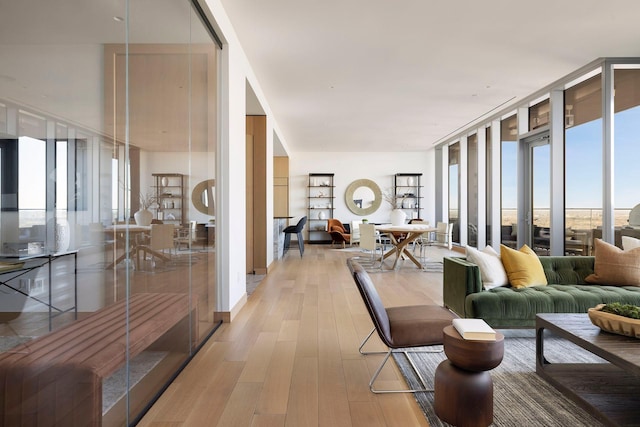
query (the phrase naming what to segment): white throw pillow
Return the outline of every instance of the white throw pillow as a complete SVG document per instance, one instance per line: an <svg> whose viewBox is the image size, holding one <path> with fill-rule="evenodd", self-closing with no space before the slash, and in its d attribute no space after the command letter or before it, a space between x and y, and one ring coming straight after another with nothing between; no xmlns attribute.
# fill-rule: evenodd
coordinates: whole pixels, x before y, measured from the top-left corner
<svg viewBox="0 0 640 427"><path fill-rule="evenodd" d="M467 260L477 265L479 268L483 285L485 289L490 289L501 286L507 286L509 283L508 278L501 260L500 256L491 246L487 246L481 251L475 248L467 246L466 251Z"/></svg>
<svg viewBox="0 0 640 427"><path fill-rule="evenodd" d="M640 247L640 239L635 238L628 236L622 236L622 242L623 250L627 251L630 250Z"/></svg>

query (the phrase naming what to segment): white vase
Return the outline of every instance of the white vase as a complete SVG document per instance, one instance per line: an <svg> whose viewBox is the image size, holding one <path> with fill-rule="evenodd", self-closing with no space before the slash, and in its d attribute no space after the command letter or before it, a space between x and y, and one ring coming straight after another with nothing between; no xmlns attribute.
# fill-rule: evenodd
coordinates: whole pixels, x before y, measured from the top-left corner
<svg viewBox="0 0 640 427"><path fill-rule="evenodd" d="M148 226L150 225L153 218L153 216L152 212L146 209L141 209L134 214L134 218L137 225L142 226Z"/></svg>
<svg viewBox="0 0 640 427"><path fill-rule="evenodd" d="M403 210L399 209L393 209L391 213L391 222L393 226L401 226L405 224L406 217L406 213Z"/></svg>
<svg viewBox="0 0 640 427"><path fill-rule="evenodd" d="M168 181L169 182L167 177L162 177L161 180L161 184L164 188L165 187L168 185Z"/></svg>
<svg viewBox="0 0 640 427"><path fill-rule="evenodd" d="M64 219L58 219L55 228L55 252L62 252L66 251L69 247L70 243L70 226L68 221Z"/></svg>
<svg viewBox="0 0 640 427"><path fill-rule="evenodd" d="M319 211L321 212L318 212L318 219L321 220L325 219L325 215L323 211Z"/></svg>
<svg viewBox="0 0 640 427"><path fill-rule="evenodd" d="M47 248L54 252L63 252L67 251L70 245L71 237L70 230L70 226L69 222L65 219L57 218L55 224L52 219L47 222L47 227L53 227L54 233L54 240L47 243Z"/></svg>
<svg viewBox="0 0 640 427"><path fill-rule="evenodd" d="M414 184L414 178L412 177L407 177L407 181L406 179L407 186L413 186Z"/></svg>

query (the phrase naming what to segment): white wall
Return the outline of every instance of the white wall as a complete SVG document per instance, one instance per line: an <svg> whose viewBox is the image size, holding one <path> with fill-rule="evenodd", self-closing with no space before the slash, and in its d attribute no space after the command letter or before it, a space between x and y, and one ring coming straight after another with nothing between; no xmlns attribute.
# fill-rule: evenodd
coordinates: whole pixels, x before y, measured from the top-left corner
<svg viewBox="0 0 640 427"><path fill-rule="evenodd" d="M248 82L267 117L267 153L273 153L273 133L277 134L282 145L287 151L287 142L278 128L264 94L220 1L221 0L205 0L211 12L212 24L223 41L224 47L219 56L219 72L218 127L219 131L216 164L216 198L218 205L216 224L216 251L217 311L226 311L233 310L246 294L246 138L246 88ZM271 230L273 187L272 166L268 165L268 176L266 184L268 203L267 220L267 230ZM267 266L273 261L273 238L268 234L267 249Z"/></svg>
<svg viewBox="0 0 640 427"><path fill-rule="evenodd" d="M426 152L389 153L385 152L333 152L296 153L290 159L290 215L294 216L293 223L299 218L307 214L308 173L334 173L335 217L344 223L363 218L349 211L345 202L345 191L349 184L358 179L369 179L377 183L382 191L393 191L394 175L398 173L422 173L422 218L435 225L435 193L434 150ZM391 206L383 201L377 212L366 217L372 222L390 222Z"/></svg>

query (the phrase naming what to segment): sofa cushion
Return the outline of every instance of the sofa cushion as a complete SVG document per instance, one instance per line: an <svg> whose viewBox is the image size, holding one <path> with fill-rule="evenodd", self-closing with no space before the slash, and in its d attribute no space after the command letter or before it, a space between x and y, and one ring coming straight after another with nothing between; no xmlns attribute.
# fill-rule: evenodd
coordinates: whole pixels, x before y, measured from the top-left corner
<svg viewBox="0 0 640 427"><path fill-rule="evenodd" d="M510 283L515 288L520 288L524 287L546 285L547 281L542 265L536 253L525 244L518 251L501 244L501 258Z"/></svg>
<svg viewBox="0 0 640 427"><path fill-rule="evenodd" d="M638 248L640 247L640 239L635 238L630 236L621 236L622 246L625 251L633 249Z"/></svg>
<svg viewBox="0 0 640 427"><path fill-rule="evenodd" d="M487 246L481 251L475 248L467 246L466 249L466 256L469 261L477 265L480 270L482 282L485 289L491 289L495 287L508 285L509 281L503 265L499 255L491 246Z"/></svg>
<svg viewBox="0 0 640 427"><path fill-rule="evenodd" d="M605 242L600 239L595 239L595 254L594 273L585 278L587 282L597 284L628 286L640 286L640 248L625 251L609 243Z"/></svg>
<svg viewBox="0 0 640 427"><path fill-rule="evenodd" d="M593 273L594 261L594 256L541 256L539 259L543 267L547 280L547 284L567 284L565 285L587 284L586 277Z"/></svg>
<svg viewBox="0 0 640 427"><path fill-rule="evenodd" d="M494 328L534 327L536 313L586 313L588 309L602 303L619 302L640 305L640 287L629 286L625 287L610 286L550 284L546 286L536 286L516 289L511 287L500 287L468 295L465 300L465 317L482 318Z"/></svg>

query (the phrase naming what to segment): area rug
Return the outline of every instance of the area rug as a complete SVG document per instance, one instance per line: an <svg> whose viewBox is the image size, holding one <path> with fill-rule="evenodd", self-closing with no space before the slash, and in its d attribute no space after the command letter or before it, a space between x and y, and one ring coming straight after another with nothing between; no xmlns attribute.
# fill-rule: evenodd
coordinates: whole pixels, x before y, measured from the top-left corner
<svg viewBox="0 0 640 427"><path fill-rule="evenodd" d="M129 365L129 388L132 388L159 363L168 355L168 352L158 351L145 351L132 359ZM127 389L127 371L125 366L103 381L103 406L102 413L104 414L120 400L125 396Z"/></svg>
<svg viewBox="0 0 640 427"><path fill-rule="evenodd" d="M505 353L502 363L490 372L494 383L494 426L506 427L539 426L554 427L599 426L603 425L541 378L535 372L535 337L506 337L505 342ZM604 363L604 360L566 341L557 338L545 337L545 356L550 362ZM410 356L427 381L433 381L433 375L438 364L447 357L442 353L431 354L423 353L415 353ZM431 427L450 426L435 415L433 408L433 393L415 393L415 398L423 411ZM403 354L393 354L396 362L409 386L416 387L420 385L411 367Z"/></svg>

